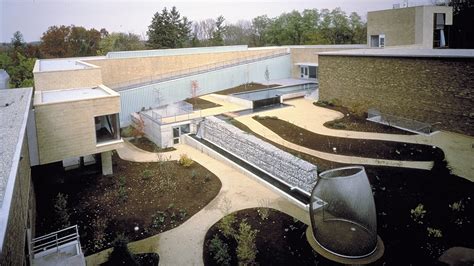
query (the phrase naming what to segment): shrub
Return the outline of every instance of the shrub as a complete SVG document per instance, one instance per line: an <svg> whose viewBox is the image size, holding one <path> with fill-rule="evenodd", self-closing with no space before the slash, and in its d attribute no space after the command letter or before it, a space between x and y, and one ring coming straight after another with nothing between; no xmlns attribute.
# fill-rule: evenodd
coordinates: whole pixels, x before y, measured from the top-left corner
<svg viewBox="0 0 474 266"><path fill-rule="evenodd" d="M263 221L267 219L268 219L270 210L269 208L264 207L262 208L257 209L257 212L258 214L262 220Z"/></svg>
<svg viewBox="0 0 474 266"><path fill-rule="evenodd" d="M426 215L426 210L424 210L424 205L420 203L421 204L418 204L416 208L410 210L411 216L411 217L413 220L415 222L419 224L423 224L423 220L425 213Z"/></svg>
<svg viewBox="0 0 474 266"><path fill-rule="evenodd" d="M217 235L214 235L210 242L209 247L211 254L213 254L213 258L218 265L230 265L231 258L229 254L228 247L228 245L221 240Z"/></svg>
<svg viewBox="0 0 474 266"><path fill-rule="evenodd" d="M67 208L67 200L68 196L61 193L58 193L55 200L54 205L54 211L56 218L56 224L58 229L64 228L70 226L70 220L69 222L70 217L69 212Z"/></svg>
<svg viewBox="0 0 474 266"><path fill-rule="evenodd" d="M155 228L160 228L165 222L167 215L165 212L157 211L155 215L152 215L152 227Z"/></svg>
<svg viewBox="0 0 474 266"><path fill-rule="evenodd" d="M179 164L186 168L191 166L194 162L192 159L185 154L182 154L180 155Z"/></svg>
<svg viewBox="0 0 474 266"><path fill-rule="evenodd" d="M258 230L253 230L250 225L246 223L245 218L240 224L239 229L239 233L237 237L236 236L237 242L237 257L239 261L239 264L245 264L243 265L254 264L257 252L256 245L256 237Z"/></svg>
<svg viewBox="0 0 474 266"><path fill-rule="evenodd" d="M147 169L146 168L143 172L143 176L142 179L144 180L148 180L153 176L153 172L151 170Z"/></svg>
<svg viewBox="0 0 474 266"><path fill-rule="evenodd" d="M427 229L428 235L429 237L440 238L442 237L442 231L439 229L428 227Z"/></svg>
<svg viewBox="0 0 474 266"><path fill-rule="evenodd" d="M451 211L458 212L462 212L464 209L464 205L462 200L460 200L453 203L454 204L449 204L449 207L453 210Z"/></svg>
<svg viewBox="0 0 474 266"><path fill-rule="evenodd" d="M128 198L127 190L126 185L126 177L124 176L120 176L118 180L118 195L119 199L122 203L125 202Z"/></svg>
<svg viewBox="0 0 474 266"><path fill-rule="evenodd" d="M130 251L127 244L128 244L128 240L125 236L124 234L118 234L113 243L113 249L108 258L107 264L110 265L135 265L139 266L133 255Z"/></svg>
<svg viewBox="0 0 474 266"><path fill-rule="evenodd" d="M224 216L217 226L224 236L228 238L233 236L235 235L235 231L233 227L233 226L235 222L235 216L234 214L230 214L225 216Z"/></svg>

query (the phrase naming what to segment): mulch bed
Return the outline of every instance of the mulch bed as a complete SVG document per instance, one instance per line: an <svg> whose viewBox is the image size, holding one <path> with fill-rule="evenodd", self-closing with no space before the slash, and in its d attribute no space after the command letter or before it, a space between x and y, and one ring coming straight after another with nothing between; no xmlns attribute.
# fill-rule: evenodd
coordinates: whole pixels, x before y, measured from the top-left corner
<svg viewBox="0 0 474 266"><path fill-rule="evenodd" d="M375 265L423 265L443 265L436 260L444 251L451 247L458 246L474 248L474 242L469 232L473 230L474 216L474 183L455 175L451 174L446 162L437 157L431 170L421 170L405 168L374 166L364 166L371 185L376 205L378 234L384 242L385 252L383 256ZM254 135L294 155L318 166L318 172L348 165L325 160L293 150L272 142L256 134L243 124L235 120L229 121L242 130ZM421 224L415 221L410 213L421 203L426 213ZM428 234L428 228L439 229L442 233L442 237L436 237ZM455 203L459 203L460 208L455 208Z"/></svg>
<svg viewBox="0 0 474 266"><path fill-rule="evenodd" d="M147 138L146 137L143 137L139 138L135 138L130 140L130 143L139 148L146 151L151 152L167 152L177 150L173 147L163 148L161 148Z"/></svg>
<svg viewBox="0 0 474 266"><path fill-rule="evenodd" d="M295 144L319 151L343 155L381 159L413 161L428 161L441 160L445 157L442 150L436 147L425 145L377 140L353 139L329 136L318 134L299 127L291 123L279 119L275 117L263 117L255 116L254 119L280 136L284 139Z"/></svg>
<svg viewBox="0 0 474 266"><path fill-rule="evenodd" d="M52 164L33 168L33 179L36 192L37 216L36 237L60 229L53 209L55 196L60 192L68 196L67 204L71 224L78 224L81 237L81 243L86 255L91 254L110 247L117 234L123 233L131 241L143 239L173 228L181 224L208 204L218 193L222 185L219 179L204 167L195 162L188 168L183 167L175 161L167 161L152 163L138 163L121 160L118 156L114 156L114 175L103 177L100 172L100 166L96 165L65 172L60 163Z"/></svg>
<svg viewBox="0 0 474 266"><path fill-rule="evenodd" d="M315 265L319 261L327 261L315 253L307 241L305 231L308 226L296 219L284 213L273 209L268 209L269 213L267 219L263 220L259 215L258 210L263 208L253 208L239 211L232 213L235 217L234 229L238 232L240 222L244 219L253 229L257 229L256 244L257 249L256 262L262 265ZM217 226L220 221L210 228L206 234L204 243L203 256L205 265L220 265L214 261L212 253L209 248L210 241L216 235L225 243L228 245L228 251L231 258L231 265L238 265L236 249L237 251L237 243L234 237L228 237L224 236Z"/></svg>
<svg viewBox="0 0 474 266"><path fill-rule="evenodd" d="M360 115L355 113L351 111L347 108L342 106L335 105L331 103L325 102L316 102L312 104L321 107L326 108L337 111L345 115L343 118L327 122L323 125L329 128L334 129L356 131L369 132L382 133L393 134L414 135L414 133L396 128L389 126L373 122L366 120L366 115Z"/></svg>
<svg viewBox="0 0 474 266"><path fill-rule="evenodd" d="M211 108L220 107L221 105L202 99L198 97L194 97L196 98L191 98L184 100L188 103L192 104L193 106L193 110L202 110Z"/></svg>
<svg viewBox="0 0 474 266"><path fill-rule="evenodd" d="M268 84L252 83L248 83L250 84L245 84L241 85L228 89L216 92L217 94L226 95L243 92L253 91L258 90L275 87L279 86L281 85L275 84Z"/></svg>

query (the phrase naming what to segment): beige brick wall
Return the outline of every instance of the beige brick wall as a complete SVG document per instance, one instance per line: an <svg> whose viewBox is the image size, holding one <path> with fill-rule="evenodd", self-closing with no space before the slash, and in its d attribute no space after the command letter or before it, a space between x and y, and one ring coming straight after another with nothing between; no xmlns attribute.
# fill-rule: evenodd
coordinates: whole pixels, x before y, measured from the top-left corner
<svg viewBox="0 0 474 266"><path fill-rule="evenodd" d="M82 69L62 71L58 71L40 72L34 73L34 77L35 87L36 90L51 90L66 89L88 87L93 87L102 84L102 76L100 68L92 68L88 69Z"/></svg>
<svg viewBox="0 0 474 266"><path fill-rule="evenodd" d="M102 73L102 79L104 84L113 87L113 84L132 81L142 78L147 78L170 72L189 69L210 64L248 57L271 53L272 51L276 52L278 50L269 50L264 49L260 50L254 50L244 51L200 54L169 56L163 56L136 58L96 60L88 60L85 62L101 67ZM282 48L281 51L287 50Z"/></svg>
<svg viewBox="0 0 474 266"><path fill-rule="evenodd" d="M97 148L96 145L95 124L94 117L109 114L119 113L120 109L120 99L118 95L78 101L35 105L39 158L41 164L55 162L68 158L98 153L114 149L120 146L120 144L109 145L105 147Z"/></svg>
<svg viewBox="0 0 474 266"><path fill-rule="evenodd" d="M28 148L26 138L23 138L22 157L15 182L6 232L0 257L0 265L23 265L23 263L27 258L24 251L25 244L25 240L27 232L26 228L29 226L34 227L34 212L35 214L34 203L35 199L29 197L34 195L31 178L31 172L29 162ZM33 216L27 217L30 210Z"/></svg>
<svg viewBox="0 0 474 266"><path fill-rule="evenodd" d="M474 136L474 112L472 108L474 104L474 61L471 57L467 59L453 58L411 58L336 56L322 55L319 59L319 72L320 100L327 100L337 99L343 105L351 108L358 112L366 112L368 108L376 108L383 112L430 123L441 122L439 128L468 135Z"/></svg>
<svg viewBox="0 0 474 266"><path fill-rule="evenodd" d="M367 43L370 47L370 35L376 35L385 34L385 46L407 45L411 45L415 44L415 27L416 7L411 7L409 8L405 8L368 12L367 18L367 33L368 39Z"/></svg>

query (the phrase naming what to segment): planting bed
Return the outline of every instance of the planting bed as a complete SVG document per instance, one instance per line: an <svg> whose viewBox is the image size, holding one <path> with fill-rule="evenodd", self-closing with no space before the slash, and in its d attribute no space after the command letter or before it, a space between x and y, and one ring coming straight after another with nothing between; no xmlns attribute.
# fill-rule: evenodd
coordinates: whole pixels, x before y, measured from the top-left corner
<svg viewBox="0 0 474 266"><path fill-rule="evenodd" d="M319 151L344 155L382 159L416 161L431 161L444 159L444 154L441 149L426 145L377 140L355 139L328 136L315 133L299 127L293 124L279 119L275 117L263 117L255 116L254 119L280 136L287 141L312 149Z"/></svg>
<svg viewBox="0 0 474 266"><path fill-rule="evenodd" d="M244 220L254 229L258 230L255 243L257 252L255 261L261 265L315 265L319 261L327 261L312 250L312 248L307 241L305 231L308 226L284 213L271 209L266 209L268 212L268 217L263 220L259 213L266 208L254 208L242 210L229 215L235 216L235 221L232 228L237 232L239 231L239 224ZM203 256L205 265L223 265L216 263L214 256L215 254L210 247L211 240L217 235L221 241L228 246L228 251L231 265L238 265L237 252L237 242L233 236L226 237L220 229L218 225L222 219L209 229L206 235L204 243Z"/></svg>
<svg viewBox="0 0 474 266"><path fill-rule="evenodd" d="M347 108L342 106L338 106L331 103L325 102L315 102L314 105L321 107L326 108L340 112L345 115L343 118L327 122L323 125L332 129L347 130L369 132L395 134L413 135L414 133L399 129L389 126L376 123L366 120L366 115L357 114L351 111Z"/></svg>
<svg viewBox="0 0 474 266"><path fill-rule="evenodd" d="M253 91L258 90L275 87L280 86L276 84L272 84L266 85L268 84L252 83L248 83L250 84L245 84L241 85L228 89L216 92L218 93L216 94L226 95L243 92Z"/></svg>
<svg viewBox="0 0 474 266"><path fill-rule="evenodd" d="M173 147L163 148L161 148L147 138L145 137L140 137L142 138L131 139L129 142L135 146L143 150L150 152L165 152L177 150Z"/></svg>
<svg viewBox="0 0 474 266"><path fill-rule="evenodd" d="M198 97L194 97L196 98L189 98L185 100L187 102L193 105L193 109L196 110L202 110L210 108L218 107L222 106L221 105L202 99Z"/></svg>
<svg viewBox="0 0 474 266"><path fill-rule="evenodd" d="M221 183L219 179L204 167L195 162L190 167L186 168L180 165L175 161L167 161L152 163L135 163L122 160L114 155L114 175L105 177L100 174L100 166L91 166L66 172L63 171L61 164L52 164L33 168L33 178L36 192L37 214L36 236L60 229L54 210L55 198L59 192L67 196L67 211L70 215L70 223L79 225L82 246L87 256L106 248L110 247L117 234L123 233L131 241L142 239L173 228L181 224L209 203L218 193L221 187Z"/></svg>
<svg viewBox="0 0 474 266"><path fill-rule="evenodd" d="M469 232L474 231L474 183L452 174L442 158L435 158L434 165L432 171L391 167L365 166L376 204L378 233L385 245L385 252L383 257L374 264L379 265L443 265L436 260L447 249L456 246L474 248L474 241ZM319 172L348 165L325 160L296 151L277 144L272 144L316 165ZM253 133L247 126L235 120L229 120L232 124L247 132L267 141L271 142L257 134Z"/></svg>

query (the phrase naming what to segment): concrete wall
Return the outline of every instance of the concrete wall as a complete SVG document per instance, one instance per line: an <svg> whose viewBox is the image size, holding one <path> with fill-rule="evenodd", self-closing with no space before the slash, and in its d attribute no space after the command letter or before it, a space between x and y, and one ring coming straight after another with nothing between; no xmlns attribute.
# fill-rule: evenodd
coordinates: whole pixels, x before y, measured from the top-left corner
<svg viewBox="0 0 474 266"><path fill-rule="evenodd" d="M66 89L88 87L95 87L101 84L103 84L102 79L101 69L97 68L90 68L86 69L80 69L60 71L36 72L34 74L35 90L51 90Z"/></svg>
<svg viewBox="0 0 474 266"><path fill-rule="evenodd" d="M474 58L418 58L341 56L323 55L319 57L320 65L319 87L321 100L338 99L341 105L349 107L358 112L366 112L368 108L376 108L383 112L429 123L442 122L438 127L445 130L474 136L474 113L472 109L474 105L474 81L472 73L474 73Z"/></svg>
<svg viewBox="0 0 474 266"><path fill-rule="evenodd" d="M246 83L251 82L255 82L262 83L266 82L264 73L268 66L270 74L270 79L281 79L291 77L290 58L290 54L278 57L243 65L240 65L215 71L150 85L145 86L130 90L120 91L121 101L121 109L120 118L122 127L130 124L130 114L139 111L143 108L147 109L154 107L179 101L192 97L191 86L191 82L195 80L199 83L198 95L206 94L226 89Z"/></svg>
<svg viewBox="0 0 474 266"><path fill-rule="evenodd" d="M31 172L29 162L28 149L26 137L23 137L23 144L21 152L22 159L19 163L17 175L15 180L14 187L6 229L6 232L3 244L0 251L0 265L22 265L27 258L25 254L25 243L27 236L27 229L32 229L32 235L34 231L35 202L31 177Z"/></svg>
<svg viewBox="0 0 474 266"><path fill-rule="evenodd" d="M122 144L119 143L97 147L96 142L95 124L94 117L102 115L120 113L120 99L118 95L98 98L76 101L40 104L35 104L36 122L40 164L44 164L59 161L66 158L77 157L115 149Z"/></svg>
<svg viewBox="0 0 474 266"><path fill-rule="evenodd" d="M155 76L201 66L238 59L242 59L246 57L262 55L280 51L282 52L286 49L278 49L264 50L254 50L212 53L166 56L160 56L133 58L98 60L89 60L85 62L101 67L103 84L113 87L115 84L134 81L145 78L149 78Z"/></svg>
<svg viewBox="0 0 474 266"><path fill-rule="evenodd" d="M367 18L367 43L370 47L370 35L376 35L385 34L385 46L412 45L416 43L415 38L415 27L416 7L411 7L409 8L405 8L368 12Z"/></svg>
<svg viewBox="0 0 474 266"><path fill-rule="evenodd" d="M433 48L433 21L434 13L446 13L446 25L452 25L452 8L440 6L418 6L412 7L368 12L367 19L367 37L369 47L370 45L370 35L376 35L385 34L385 46L395 46L414 45L426 48Z"/></svg>

